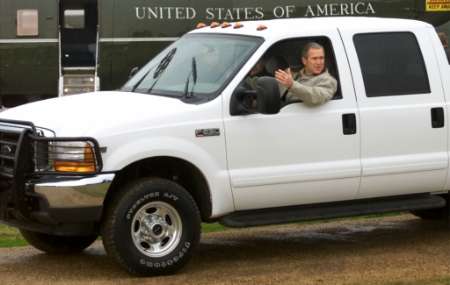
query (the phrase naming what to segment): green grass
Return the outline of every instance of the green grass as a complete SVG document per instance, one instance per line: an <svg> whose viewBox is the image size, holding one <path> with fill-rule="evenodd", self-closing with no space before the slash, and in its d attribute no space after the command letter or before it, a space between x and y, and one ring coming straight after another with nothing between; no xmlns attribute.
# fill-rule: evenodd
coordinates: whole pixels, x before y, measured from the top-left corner
<svg viewBox="0 0 450 285"><path fill-rule="evenodd" d="M0 248L9 247L25 246L27 243L22 237L20 233L17 229L9 227L4 225L0 225Z"/></svg>
<svg viewBox="0 0 450 285"><path fill-rule="evenodd" d="M204 233L217 232L226 230L226 227L225 227L218 223L207 224L203 223L205 224L202 224L202 233Z"/></svg>

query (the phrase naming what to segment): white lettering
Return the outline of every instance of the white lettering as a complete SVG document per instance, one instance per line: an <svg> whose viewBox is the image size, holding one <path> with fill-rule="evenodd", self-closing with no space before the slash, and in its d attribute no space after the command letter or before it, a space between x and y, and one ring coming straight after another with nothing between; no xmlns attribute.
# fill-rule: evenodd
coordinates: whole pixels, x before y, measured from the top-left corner
<svg viewBox="0 0 450 285"><path fill-rule="evenodd" d="M324 16L337 16L358 15L362 15L377 14L371 2L365 2L359 1L361 2L338 3L320 4L312 5L308 5L305 13L305 17Z"/></svg>
<svg viewBox="0 0 450 285"><path fill-rule="evenodd" d="M335 16L339 15L338 8L338 4L334 3L332 4L330 4L330 10L329 8L330 14L331 16Z"/></svg>
<svg viewBox="0 0 450 285"><path fill-rule="evenodd" d="M175 7L166 7L168 11L167 19L168 17L168 19L172 19L172 12L174 8Z"/></svg>
<svg viewBox="0 0 450 285"><path fill-rule="evenodd" d="M288 5L290 6L286 6L286 17L288 18L292 17L292 14L295 13L295 6L293 5Z"/></svg>
<svg viewBox="0 0 450 285"><path fill-rule="evenodd" d="M148 19L152 19L152 15L154 19L158 19L158 14L155 6L155 10L154 10L150 7L148 7Z"/></svg>
<svg viewBox="0 0 450 285"><path fill-rule="evenodd" d="M135 7L136 13L136 18L139 20L143 20L145 17L145 9L144 7L140 8L141 7ZM141 15L140 16L139 10L142 10L143 14Z"/></svg>
<svg viewBox="0 0 450 285"><path fill-rule="evenodd" d="M182 12L186 12L185 11L182 7L176 7L175 9L176 19L185 19L185 14Z"/></svg>
<svg viewBox="0 0 450 285"><path fill-rule="evenodd" d="M246 8L248 7L244 8L244 18L248 20L253 19L252 15L251 17L252 12L251 8Z"/></svg>
<svg viewBox="0 0 450 285"><path fill-rule="evenodd" d="M277 6L273 9L273 13L274 17L279 18L285 17L284 16L285 11L284 11L283 7L279 6Z"/></svg>
<svg viewBox="0 0 450 285"><path fill-rule="evenodd" d="M349 8L348 3L343 3L341 6L341 15L350 15L348 9Z"/></svg>
<svg viewBox="0 0 450 285"><path fill-rule="evenodd" d="M227 9L224 17L224 20L234 20L232 10Z"/></svg>
<svg viewBox="0 0 450 285"><path fill-rule="evenodd" d="M315 15L313 10L311 6L309 5L308 5L305 15L305 17L314 17Z"/></svg>
<svg viewBox="0 0 450 285"><path fill-rule="evenodd" d="M197 13L195 9L191 7L188 7L186 11L186 18L191 20L195 18Z"/></svg>
<svg viewBox="0 0 450 285"><path fill-rule="evenodd" d="M233 8L233 12L234 10L236 17L234 17L238 20L242 19L241 18L241 14L240 16L241 10L242 9L237 8Z"/></svg>
<svg viewBox="0 0 450 285"><path fill-rule="evenodd" d="M318 3L317 6L317 16L328 16L328 5L324 5L322 8Z"/></svg>
<svg viewBox="0 0 450 285"><path fill-rule="evenodd" d="M370 11L370 14L376 14L375 10L372 5L371 2L368 2L366 13L369 14Z"/></svg>
<svg viewBox="0 0 450 285"><path fill-rule="evenodd" d="M357 0L353 2L340 3L331 3L307 5L304 17L329 16L367 15L372 15L377 13L371 1L369 0ZM191 7L150 6L152 7L134 7L134 12L136 19L141 21L146 19L153 20L194 20L199 16L196 9ZM224 20L228 21L241 20L257 20L265 18L265 12L263 7L232 7L228 8L222 7L209 7L204 9L204 20ZM275 6L272 10L273 18L286 18L297 17L296 13L297 5L288 5L284 6Z"/></svg>
<svg viewBox="0 0 450 285"><path fill-rule="evenodd" d="M206 19L209 20L213 20L214 18L214 14L212 10L212 8L206 8L206 14L207 12Z"/></svg>
<svg viewBox="0 0 450 285"><path fill-rule="evenodd" d="M264 17L264 11L262 7L257 7L255 10L256 15L257 13L256 19L263 19Z"/></svg>
<svg viewBox="0 0 450 285"><path fill-rule="evenodd" d="M365 14L364 13L364 11L360 10L360 7L365 5L364 4L363 2L358 2L357 4L356 2L355 9L356 14L361 15Z"/></svg>

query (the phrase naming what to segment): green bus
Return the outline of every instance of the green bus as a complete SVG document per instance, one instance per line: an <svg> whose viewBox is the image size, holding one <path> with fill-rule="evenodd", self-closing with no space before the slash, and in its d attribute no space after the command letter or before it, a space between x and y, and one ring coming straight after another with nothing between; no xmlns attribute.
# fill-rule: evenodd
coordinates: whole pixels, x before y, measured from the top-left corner
<svg viewBox="0 0 450 285"><path fill-rule="evenodd" d="M224 22L300 17L366 16L408 18L423 20L432 24L438 29L450 34L450 0L283 0L275 1L253 0L211 0L205 1L179 0L0 0L0 103L8 107L35 100L98 90L112 90L120 87L128 78L131 71L140 67L162 49L199 23Z"/></svg>

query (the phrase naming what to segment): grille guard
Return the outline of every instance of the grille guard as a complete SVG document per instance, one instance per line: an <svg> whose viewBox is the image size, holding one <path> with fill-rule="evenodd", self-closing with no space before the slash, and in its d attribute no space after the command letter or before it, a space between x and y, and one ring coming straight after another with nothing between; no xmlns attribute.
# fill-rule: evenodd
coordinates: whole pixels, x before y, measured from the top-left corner
<svg viewBox="0 0 450 285"><path fill-rule="evenodd" d="M0 219L5 220L12 218L25 221L30 219L30 214L35 208L35 202L33 198L33 193L26 193L29 192L26 186L27 182L43 176L84 176L88 177L100 173L103 166L98 142L94 138L86 137L45 137L32 122L0 119ZM91 173L77 173L50 171L36 171L36 151L38 151L36 146L40 143L46 144L50 142L70 142L73 141L84 141L89 143L93 148L96 165L96 171Z"/></svg>

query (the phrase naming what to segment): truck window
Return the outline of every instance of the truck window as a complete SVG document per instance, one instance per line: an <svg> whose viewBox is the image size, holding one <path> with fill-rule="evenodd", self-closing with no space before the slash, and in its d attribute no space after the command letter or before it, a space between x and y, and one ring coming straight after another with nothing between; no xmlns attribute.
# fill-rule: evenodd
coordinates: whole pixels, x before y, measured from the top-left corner
<svg viewBox="0 0 450 285"><path fill-rule="evenodd" d="M189 98L203 102L211 100L218 96L225 86L263 41L260 37L254 37L233 35L198 33L200 34L187 34L163 51L138 72L135 76L126 83L122 90L127 91L180 98L185 99Z"/></svg>
<svg viewBox="0 0 450 285"><path fill-rule="evenodd" d="M380 33L358 34L353 38L361 69L367 97L392 96L402 95L425 94L430 93L430 87L426 70L422 54L416 38L414 34L409 32L392 32L388 33Z"/></svg>
<svg viewBox="0 0 450 285"><path fill-rule="evenodd" d="M262 76L274 76L275 71L279 69L285 70L289 67L293 75L294 79L298 80L299 74L303 67L301 57L302 57L301 53L305 45L312 42L317 43L323 47L325 51L325 68L339 83L339 76L333 47L329 38L322 36L320 37L316 37L300 38L285 40L276 43L267 50L240 85L242 87L249 89L254 89L254 78ZM342 99L342 94L338 83L338 90L331 100ZM284 100L282 93L282 101L284 105L301 102L301 100Z"/></svg>

